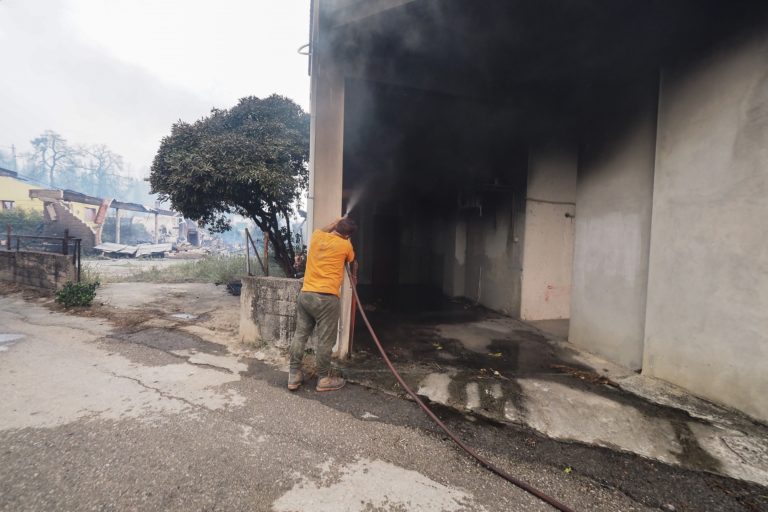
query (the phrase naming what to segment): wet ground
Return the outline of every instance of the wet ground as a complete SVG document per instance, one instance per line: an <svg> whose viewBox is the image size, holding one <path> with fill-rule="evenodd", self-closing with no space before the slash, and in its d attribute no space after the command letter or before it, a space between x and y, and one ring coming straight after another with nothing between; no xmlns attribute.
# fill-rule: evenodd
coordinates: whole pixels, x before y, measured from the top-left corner
<svg viewBox="0 0 768 512"><path fill-rule="evenodd" d="M58 311L44 298L0 295L0 385L5 397L0 406L0 510L176 510L543 511L551 509L474 464L443 437L413 403L374 389L351 385L338 393L318 394L309 384L294 394L284 390L286 373L248 356L254 352L237 344L231 314L237 300L213 285L133 285L104 287L99 294L104 304L75 314ZM768 490L761 486L683 468L600 447L548 439L529 428L490 420L474 412L436 405L438 414L466 441L503 468L582 511L684 510L689 511L768 511ZM582 380L567 372L561 377ZM550 359L537 360L543 368Z"/></svg>
<svg viewBox="0 0 768 512"><path fill-rule="evenodd" d="M691 469L714 472L768 485L768 429L748 418L687 395L680 395L680 391L584 353L550 333L466 302L449 300L434 294L420 295L419 289L412 289L399 301L371 297L363 298L367 312L390 358L412 388L432 401L460 411L503 423L527 428L552 438L585 443L628 452ZM362 322L357 322L353 358L345 366L345 373L354 381L395 394L404 394L380 358L370 335Z"/></svg>

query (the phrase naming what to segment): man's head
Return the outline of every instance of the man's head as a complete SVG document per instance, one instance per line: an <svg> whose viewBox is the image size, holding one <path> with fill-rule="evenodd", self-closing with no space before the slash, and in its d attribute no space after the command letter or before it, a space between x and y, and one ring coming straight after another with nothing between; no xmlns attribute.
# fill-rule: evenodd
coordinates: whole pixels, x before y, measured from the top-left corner
<svg viewBox="0 0 768 512"><path fill-rule="evenodd" d="M357 226L356 222L352 219L348 217L342 217L337 223L333 230L343 237L348 239L356 232Z"/></svg>

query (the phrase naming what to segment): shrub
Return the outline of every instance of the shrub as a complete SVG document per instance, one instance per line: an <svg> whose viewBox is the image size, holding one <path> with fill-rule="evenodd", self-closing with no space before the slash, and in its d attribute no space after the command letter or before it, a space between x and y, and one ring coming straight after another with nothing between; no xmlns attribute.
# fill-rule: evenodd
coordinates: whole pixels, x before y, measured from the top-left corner
<svg viewBox="0 0 768 512"><path fill-rule="evenodd" d="M34 210L28 210L20 208L12 210L0 212L0 225L4 236L7 225L11 225L14 234L27 235L36 235L41 233L43 228L44 220L42 212Z"/></svg>
<svg viewBox="0 0 768 512"><path fill-rule="evenodd" d="M67 282L61 290L56 293L56 301L66 307L72 307L77 306L86 307L91 305L96 295L96 289L99 285L98 281L93 282L83 282L77 283L71 282Z"/></svg>

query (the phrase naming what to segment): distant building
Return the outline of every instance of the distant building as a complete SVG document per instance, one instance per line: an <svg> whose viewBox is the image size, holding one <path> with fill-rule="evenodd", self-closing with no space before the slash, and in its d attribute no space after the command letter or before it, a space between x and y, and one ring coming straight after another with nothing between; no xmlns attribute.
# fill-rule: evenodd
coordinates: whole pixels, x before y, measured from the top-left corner
<svg viewBox="0 0 768 512"><path fill-rule="evenodd" d="M157 242L162 236L174 242L178 236L178 214L169 210L150 207L134 203L127 203L114 199L99 198L71 190L49 189L31 179L9 170L0 168L0 207L2 211L25 210L41 212L44 217L44 236L63 236L66 230L71 237L82 238L82 249L89 252L94 246L102 243L102 236L110 209L114 210L114 232L109 235L113 241L120 242L120 221L122 212L134 212L139 214L135 219L148 234L148 240L139 240L143 242Z"/></svg>
<svg viewBox="0 0 768 512"><path fill-rule="evenodd" d="M18 173L4 168L0 168L0 211L6 211L22 209L25 210L42 212L43 208L43 203L36 199L30 198L29 191L40 188L40 184L36 183L30 179L19 175Z"/></svg>

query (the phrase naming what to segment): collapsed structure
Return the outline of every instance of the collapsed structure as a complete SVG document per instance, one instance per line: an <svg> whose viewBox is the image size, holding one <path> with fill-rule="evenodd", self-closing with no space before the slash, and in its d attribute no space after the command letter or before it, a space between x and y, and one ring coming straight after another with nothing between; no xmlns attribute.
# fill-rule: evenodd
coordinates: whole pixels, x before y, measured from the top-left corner
<svg viewBox="0 0 768 512"><path fill-rule="evenodd" d="M176 212L155 207L148 207L140 204L96 197L72 190L40 188L41 184L10 170L0 168L0 203L2 211L19 210L39 211L43 213L44 223L42 234L46 236L63 236L66 231L73 237L82 239L82 249L89 252L102 243L102 234L119 244L121 240L121 231L126 227L121 220L123 212L140 213L127 219L127 227L131 228L135 225L141 225L146 237L156 244L163 239L175 240L180 237L187 239L188 232L195 231L195 240L197 239L196 228L186 228L192 221L184 221ZM109 234L104 232L110 209L114 210L114 227Z"/></svg>
<svg viewBox="0 0 768 512"><path fill-rule="evenodd" d="M352 196L363 195L353 214L361 227L356 240L361 281L395 298L406 286L429 286L523 320L569 319L568 338L573 344L766 421L768 417L768 243L764 226L768 211L768 20L764 3L759 2L595 0L466 2L459 0L314 0L311 36L312 127L308 230L341 216ZM345 306L339 342L344 355L349 337L350 308Z"/></svg>

